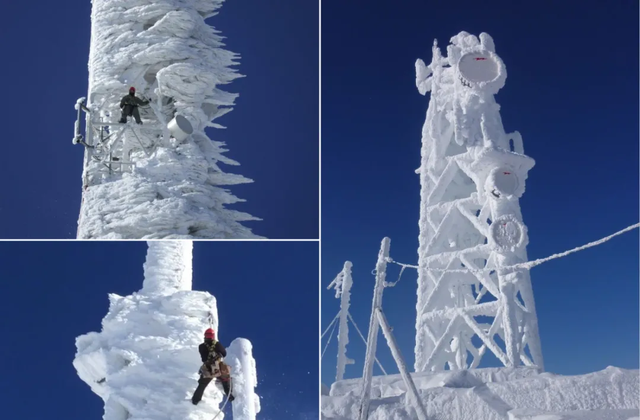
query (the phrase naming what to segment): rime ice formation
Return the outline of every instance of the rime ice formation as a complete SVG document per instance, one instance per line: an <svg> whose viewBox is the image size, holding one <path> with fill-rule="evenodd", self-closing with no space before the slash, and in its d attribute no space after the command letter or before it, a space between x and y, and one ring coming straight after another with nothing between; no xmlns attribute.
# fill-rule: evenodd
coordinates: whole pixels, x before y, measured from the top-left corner
<svg viewBox="0 0 640 420"><path fill-rule="evenodd" d="M515 368L496 368L415 373L411 374L427 413L429 420L598 420L606 419L619 420L632 420L640 416L639 403L640 397L638 371L609 367L601 371L584 375L568 376L541 373L538 367L522 367ZM372 384L372 393L377 399L372 402L368 420L412 420L418 418L415 411L402 397L408 392L400 374L375 377ZM356 419L359 408L362 379L353 379L336 382L332 385L329 396L322 396L321 408L323 420L339 420Z"/></svg>
<svg viewBox="0 0 640 420"><path fill-rule="evenodd" d="M384 238L379 252L375 270L375 278L376 276L368 334L366 342L366 351L364 365L360 406L358 412L358 420L362 420L367 419L369 413L370 403L370 393L372 380L373 366L373 362L376 354L377 344L377 338L380 326L377 319L376 310L382 307L382 298L385 285L386 273L386 267L389 256L390 238Z"/></svg>
<svg viewBox="0 0 640 420"><path fill-rule="evenodd" d="M195 407L189 399L197 386L198 372L201 362L197 347L202 341L203 331L211 326L218 332L218 316L215 298L208 292L191 291L191 241L163 241L150 243L144 268L145 276L142 290L129 296L109 295L110 309L102 323L102 331L89 333L76 338L77 353L73 363L79 376L105 403L104 420L210 420L218 414L218 419L224 418L219 409L224 399L223 389L212 382L205 392L203 400ZM229 348L227 361L232 365L233 386L242 385L233 391L243 408L246 400L253 403L253 415L234 416L234 420L255 420L255 414L260 408L253 390L256 383L255 361L251 355L251 344L246 339L236 339Z"/></svg>
<svg viewBox="0 0 640 420"><path fill-rule="evenodd" d="M255 394L254 390L257 385L257 378L255 362L252 356L252 345L248 340L241 338L234 339L228 348L228 355L225 362L230 366L234 376L232 393L237 396L233 403L233 420L255 420L257 414L260 410L260 404L259 397Z"/></svg>
<svg viewBox="0 0 640 420"><path fill-rule="evenodd" d="M93 0L89 72L89 101L82 97L76 105L79 118L82 110L86 112L86 139L80 134L77 120L74 142L86 145L83 176L83 193L77 237L81 239L228 238L256 238L240 221L260 220L244 213L227 209L226 205L242 201L222 187L253 181L240 175L224 173L219 166L220 162L231 165L239 164L224 156L224 144L210 139L205 132L206 127L224 128L212 121L229 112L237 95L222 91L217 87L240 77L231 66L236 64L237 55L223 49L222 37L203 20L215 14L223 0L161 0L150 2L143 0ZM131 116L127 124L120 124L120 99L135 85L137 96L151 100L150 105L140 107L143 126L136 125Z"/></svg>
<svg viewBox="0 0 640 420"><path fill-rule="evenodd" d="M506 134L502 125L498 106L493 96L506 82L506 68L497 54L491 37L483 32L478 38L462 31L452 38L445 58L434 41L432 62L427 67L421 59L416 62L416 84L421 94L432 93L422 134L422 159L420 168L421 196L415 361L416 372L476 368L487 348L507 367L520 365L544 367L538 330L534 299L528 271L506 271L503 267L527 261L526 245L528 240L519 205L528 173L535 161L524 154L521 135L517 132ZM429 269L485 269L485 272L449 273Z"/></svg>
<svg viewBox="0 0 640 420"><path fill-rule="evenodd" d="M141 293L148 295L168 295L180 291L190 291L192 287L192 243L189 241L164 241L160 243L151 243L149 247L144 265L144 277L143 286Z"/></svg>
<svg viewBox="0 0 640 420"><path fill-rule="evenodd" d="M341 302L341 307L339 317L338 348L338 355L336 381L342 380L344 376L346 365L355 363L353 360L348 358L346 354L346 347L349 342L348 333L348 321L350 301L350 292L352 284L352 280L351 273L352 263L347 260L344 265L343 269L328 287L329 288L334 287L336 291L336 298L340 298Z"/></svg>

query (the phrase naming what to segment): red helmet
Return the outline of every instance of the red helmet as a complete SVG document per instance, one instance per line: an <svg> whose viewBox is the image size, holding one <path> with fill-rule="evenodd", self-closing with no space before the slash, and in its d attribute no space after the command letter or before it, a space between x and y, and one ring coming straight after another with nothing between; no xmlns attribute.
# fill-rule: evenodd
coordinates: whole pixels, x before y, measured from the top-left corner
<svg viewBox="0 0 640 420"><path fill-rule="evenodd" d="M132 93L130 92L135 92L136 91L135 87L130 87L129 92Z"/></svg>
<svg viewBox="0 0 640 420"><path fill-rule="evenodd" d="M215 333L213 329L210 328L205 331L204 336L205 338L209 338L214 339L215 335Z"/></svg>

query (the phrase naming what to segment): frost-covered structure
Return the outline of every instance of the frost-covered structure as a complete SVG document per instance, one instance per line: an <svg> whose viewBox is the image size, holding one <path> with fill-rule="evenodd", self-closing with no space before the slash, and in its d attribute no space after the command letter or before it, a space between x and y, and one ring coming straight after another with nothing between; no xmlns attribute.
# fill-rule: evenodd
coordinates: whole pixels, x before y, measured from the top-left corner
<svg viewBox="0 0 640 420"><path fill-rule="evenodd" d="M428 420L638 420L640 415L639 404L640 399L638 371L609 367L601 371L578 376L567 376L541 372L538 367L522 367L515 368L487 368L464 370L411 373L412 377L425 408ZM419 418L415 409L403 398L408 392L406 384L400 374L374 377L371 391L374 398L367 420L414 420ZM331 387L330 396L321 396L322 420L338 420L357 419L360 402L361 379L352 379L336 382Z"/></svg>
<svg viewBox="0 0 640 420"><path fill-rule="evenodd" d="M415 372L476 368L488 349L507 367L521 364L543 368L543 363L534 300L528 271L510 271L502 268L527 261L526 247L528 240L519 205L528 171L534 166L534 161L524 154L521 135L517 132L505 134L494 95L505 85L506 67L496 52L492 38L486 33L475 36L462 32L452 38L445 58L434 41L432 61L427 67L421 59L416 62L416 84L421 94L432 93L422 134L422 159L420 169L421 197L415 362Z"/></svg>
<svg viewBox="0 0 640 420"><path fill-rule="evenodd" d="M206 127L224 128L213 121L231 110L236 96L218 88L241 76L231 68L238 56L223 48L222 37L204 21L221 6L222 0L93 0L88 99L81 98L76 105L78 112L74 142L85 144L82 203L77 235L79 239L228 238L255 238L250 230L239 222L257 219L245 213L227 209L226 205L242 201L222 187L252 181L242 176L223 172L218 163L239 164L224 156L224 144L210 139L205 132ZM136 96L150 100L150 104L139 108L143 125L137 125L130 116L127 124L120 123L120 101L131 85L136 88ZM80 117L86 111L86 139L80 132Z"/></svg>
<svg viewBox="0 0 640 420"><path fill-rule="evenodd" d="M346 365L354 363L354 360L348 358L346 352L346 347L349 342L348 333L348 323L350 300L350 292L352 285L352 277L351 273L352 265L351 261L346 261L344 265L343 269L327 288L334 287L336 292L336 298L340 298L341 303L339 317L338 349L336 381L342 380L344 376Z"/></svg>
<svg viewBox="0 0 640 420"><path fill-rule="evenodd" d="M212 382L206 389L203 400L195 407L190 401L197 384L197 373L201 363L197 347L201 343L204 330L210 327L218 332L218 317L215 297L208 292L191 291L192 245L190 241L149 242L149 249L144 267L144 284L140 291L129 296L109 295L110 305L109 312L103 320L101 332L91 332L76 339L77 354L73 362L78 374L105 403L103 420L210 420L217 415L217 419L224 418L219 409L225 394ZM237 398L233 409L249 413L234 415L234 420L255 420L255 414L260 410L258 399L255 395L256 378L255 361L251 354L251 344L245 339L236 339L228 348L227 360L232 368L232 391ZM245 410L249 401L252 412ZM218 339L225 340L218 334Z"/></svg>
<svg viewBox="0 0 640 420"><path fill-rule="evenodd" d="M321 389L322 420L571 420L640 420L640 384L638 371L610 367L598 372L573 376L555 375L544 371L534 302L528 270L549 258L528 262L526 253L527 235L518 202L524 191L524 181L535 162L524 154L519 133L506 134L501 123L498 106L493 97L507 80L505 66L496 54L492 39L484 33L477 38L464 31L451 39L446 58L442 56L436 43L433 48L433 59L429 67L418 59L416 83L421 94L432 93L423 133L422 163L420 168L421 198L419 265L398 264L419 269L414 373L409 372L383 310L382 299L384 290L397 284L386 281L386 264L395 262L390 256L390 239L383 239L374 272L376 279L362 378L336 380L328 391L324 384ZM400 372L394 375L372 376L372 370L380 328ZM488 348L506 367L479 368L479 363Z"/></svg>
<svg viewBox="0 0 640 420"><path fill-rule="evenodd" d="M234 339L228 348L228 355L225 362L229 365L234 376L232 392L236 397L233 403L233 409L232 411L234 420L255 420L257 412L260 412L260 401L254 390L257 385L257 375L255 361L252 355L252 346L249 340L241 338Z"/></svg>

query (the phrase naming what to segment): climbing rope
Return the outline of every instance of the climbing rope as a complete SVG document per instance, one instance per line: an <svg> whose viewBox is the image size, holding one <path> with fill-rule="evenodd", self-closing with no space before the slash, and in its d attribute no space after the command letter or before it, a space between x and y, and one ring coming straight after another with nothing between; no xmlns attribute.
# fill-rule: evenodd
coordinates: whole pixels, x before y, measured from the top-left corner
<svg viewBox="0 0 640 420"><path fill-rule="evenodd" d="M637 223L599 240L591 242L582 246L560 253L552 255L548 257L509 266L489 268L479 269L444 269L432 267L425 267L425 269L430 271L445 272L472 273L484 273L482 272L501 270L508 271L529 270L534 267L551 260L560 258L576 252L596 246L608 241L613 238L636 228L640 227L640 223ZM387 262L401 266L403 270L406 268L411 268L418 269L419 266L401 263L397 262L388 257Z"/></svg>
<svg viewBox="0 0 640 420"><path fill-rule="evenodd" d="M233 382L230 378L230 382L229 395L227 395L225 401L223 405L220 409L218 413L212 419L212 420L216 420L221 413L223 412L226 405L229 400L229 396L232 395L233 387Z"/></svg>

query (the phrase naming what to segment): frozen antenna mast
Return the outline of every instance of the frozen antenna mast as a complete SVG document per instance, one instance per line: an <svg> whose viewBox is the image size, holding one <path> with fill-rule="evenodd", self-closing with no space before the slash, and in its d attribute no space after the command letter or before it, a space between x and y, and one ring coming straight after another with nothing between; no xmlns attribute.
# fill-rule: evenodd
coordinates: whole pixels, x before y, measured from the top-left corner
<svg viewBox="0 0 640 420"><path fill-rule="evenodd" d="M352 265L351 261L347 261L344 265L343 269L327 288L335 288L336 292L336 298L340 298L341 302L339 316L338 351L338 357L336 381L343 381L346 365L354 363L354 360L350 359L346 356L346 347L349 341L348 336L348 323L350 300L350 292L352 285L352 275L351 273Z"/></svg>
<svg viewBox="0 0 640 420"><path fill-rule="evenodd" d="M422 157L420 169L421 197L418 294L416 330L415 372L476 368L488 348L505 366L534 365L544 369L533 295L528 271L512 271L502 268L527 260L526 245L528 240L519 205L528 172L535 162L524 154L521 135L517 132L505 134L494 95L505 85L506 68L495 50L492 38L484 32L478 37L462 32L452 38L445 58L434 42L432 63L427 67L421 59L416 62L416 84L421 94L432 93L422 134Z"/></svg>
<svg viewBox="0 0 640 420"><path fill-rule="evenodd" d="M82 201L77 237L81 239L228 238L256 238L241 222L257 219L245 213L229 210L224 206L241 201L222 187L252 181L242 176L224 173L219 167L219 162L234 165L239 164L223 155L225 144L210 140L205 131L206 127L224 128L212 121L230 111L237 95L218 90L219 85L227 84L239 76L230 66L235 64L236 55L222 48L221 37L204 20L216 14L223 0L159 0L152 2L144 0L92 0L92 29L90 49L88 98L80 98L76 104L77 118L73 143L85 146ZM132 112L123 124L120 103L133 86L139 105L123 109ZM83 111L86 115L85 136L80 129Z"/></svg>

